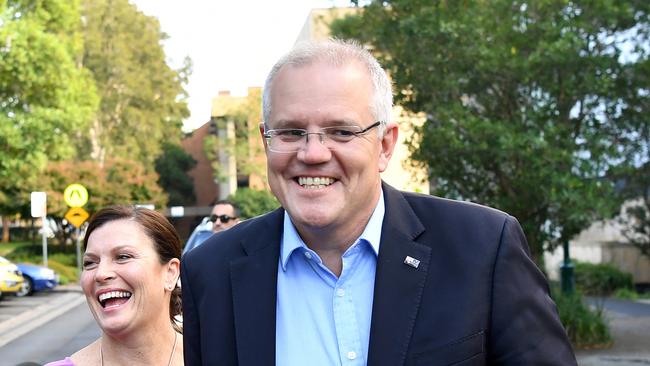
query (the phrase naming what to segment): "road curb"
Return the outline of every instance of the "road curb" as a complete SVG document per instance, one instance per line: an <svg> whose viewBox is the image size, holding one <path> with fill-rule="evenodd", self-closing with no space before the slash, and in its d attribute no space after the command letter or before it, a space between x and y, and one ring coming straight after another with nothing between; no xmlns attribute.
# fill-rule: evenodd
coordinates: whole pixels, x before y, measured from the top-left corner
<svg viewBox="0 0 650 366"><path fill-rule="evenodd" d="M84 302L86 297L80 292L69 292L49 303L41 305L20 314L6 321L0 323L0 347L1 347L19 337L44 324Z"/></svg>

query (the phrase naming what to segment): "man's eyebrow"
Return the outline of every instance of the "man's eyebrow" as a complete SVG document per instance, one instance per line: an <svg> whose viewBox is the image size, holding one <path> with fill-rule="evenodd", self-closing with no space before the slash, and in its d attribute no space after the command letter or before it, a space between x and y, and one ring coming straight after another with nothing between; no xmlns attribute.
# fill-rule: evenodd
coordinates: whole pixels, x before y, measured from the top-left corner
<svg viewBox="0 0 650 366"><path fill-rule="evenodd" d="M267 125L270 129L302 128L301 129L306 127L307 123L303 121L299 120L289 119L284 120L278 120L273 122L273 126ZM361 126L358 122L350 119L341 118L337 119L329 119L324 122L320 125L321 128L325 127L344 126Z"/></svg>
<svg viewBox="0 0 650 366"><path fill-rule="evenodd" d="M353 120L345 119L331 119L333 120L329 120L323 124L323 127L342 126L360 126L359 123Z"/></svg>
<svg viewBox="0 0 650 366"><path fill-rule="evenodd" d="M273 122L273 127L269 124L267 124L268 127L272 129L296 128L302 128L305 124L305 123L298 120L288 119L286 120L278 120Z"/></svg>

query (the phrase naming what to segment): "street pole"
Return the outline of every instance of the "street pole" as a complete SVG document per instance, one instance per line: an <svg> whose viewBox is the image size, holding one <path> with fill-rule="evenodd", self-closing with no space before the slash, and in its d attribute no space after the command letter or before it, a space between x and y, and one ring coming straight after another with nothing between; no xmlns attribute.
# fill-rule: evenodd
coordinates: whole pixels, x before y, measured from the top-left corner
<svg viewBox="0 0 650 366"><path fill-rule="evenodd" d="M77 263L78 273L81 273L81 259L80 240L80 229L78 228L76 228L76 245Z"/></svg>
<svg viewBox="0 0 650 366"><path fill-rule="evenodd" d="M43 259L44 267L48 267L48 256L47 245L46 220L46 216L42 216L42 241Z"/></svg>
<svg viewBox="0 0 650 366"><path fill-rule="evenodd" d="M571 261L569 253L569 244L567 239L563 243L564 262L561 266L561 289L564 294L572 294L575 288L574 267L573 263Z"/></svg>

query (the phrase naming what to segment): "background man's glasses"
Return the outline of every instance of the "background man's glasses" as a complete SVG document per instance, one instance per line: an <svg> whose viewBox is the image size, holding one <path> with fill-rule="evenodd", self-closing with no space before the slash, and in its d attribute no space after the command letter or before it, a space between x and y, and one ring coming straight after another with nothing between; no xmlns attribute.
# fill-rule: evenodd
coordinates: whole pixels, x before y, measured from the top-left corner
<svg viewBox="0 0 650 366"><path fill-rule="evenodd" d="M235 218L237 217L232 217L228 215L212 215L209 217L209 221L214 223L215 222L216 222L218 218L222 223L227 223L231 220L237 219Z"/></svg>
<svg viewBox="0 0 650 366"><path fill-rule="evenodd" d="M310 135L318 135L321 143L330 149L335 149L341 147L355 138L365 134L382 123L380 120L365 128L358 126L338 126L322 128L317 132L308 132L304 129L272 129L264 131L264 137L267 141L267 145L270 151L282 153L291 153L296 152L303 148L308 141Z"/></svg>

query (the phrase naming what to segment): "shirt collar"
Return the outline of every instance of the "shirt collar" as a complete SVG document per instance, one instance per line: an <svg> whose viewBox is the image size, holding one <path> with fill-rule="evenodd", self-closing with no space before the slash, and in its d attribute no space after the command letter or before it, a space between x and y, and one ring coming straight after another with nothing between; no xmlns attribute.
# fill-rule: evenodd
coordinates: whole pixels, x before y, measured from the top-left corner
<svg viewBox="0 0 650 366"><path fill-rule="evenodd" d="M363 232L355 243L360 240L364 240L369 243L375 254L378 255L381 236L381 232L385 210L385 206L382 189L380 192L380 196L376 206ZM285 209L284 214L283 233L281 243L281 262L282 268L285 272L287 264L293 252L301 248L308 250L307 246L301 238L292 222L290 217Z"/></svg>

